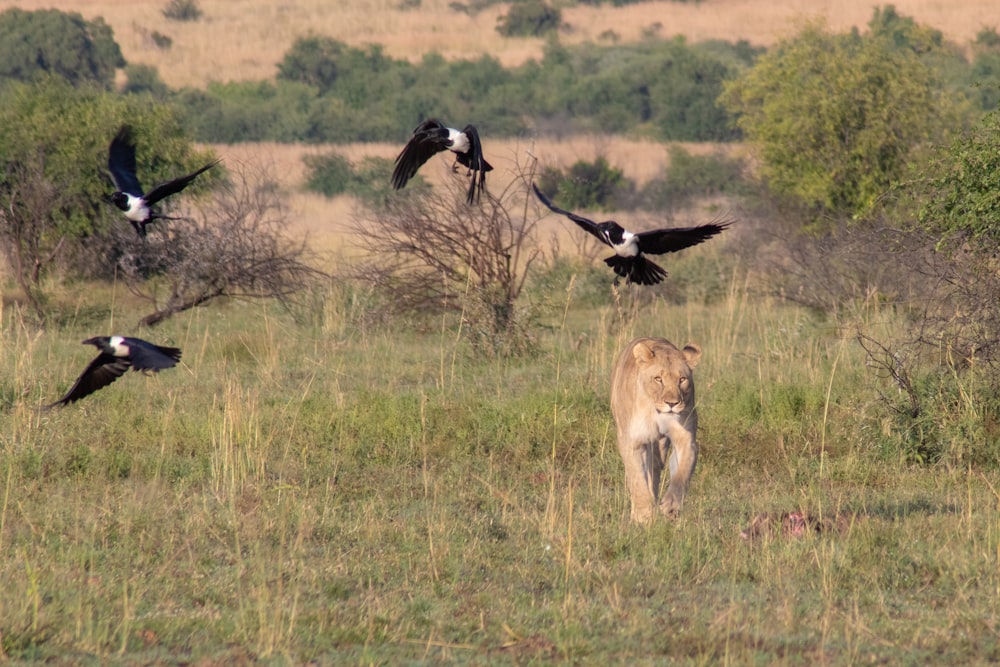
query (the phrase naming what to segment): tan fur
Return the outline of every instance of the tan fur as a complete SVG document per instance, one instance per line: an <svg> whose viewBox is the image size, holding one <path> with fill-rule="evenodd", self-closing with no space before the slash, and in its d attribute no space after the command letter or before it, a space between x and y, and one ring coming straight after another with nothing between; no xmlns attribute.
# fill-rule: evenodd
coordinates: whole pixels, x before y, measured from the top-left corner
<svg viewBox="0 0 1000 667"><path fill-rule="evenodd" d="M701 356L701 347L690 343L681 350L663 338L639 338L632 341L620 354L613 369L611 383L611 409L616 423L618 446L624 465L626 478L631 500L631 516L634 521L645 522L652 519L656 510L668 517L676 516L682 506L697 459L695 388L691 369L697 364ZM667 464L670 472L669 485L663 498L659 500L661 473Z"/></svg>

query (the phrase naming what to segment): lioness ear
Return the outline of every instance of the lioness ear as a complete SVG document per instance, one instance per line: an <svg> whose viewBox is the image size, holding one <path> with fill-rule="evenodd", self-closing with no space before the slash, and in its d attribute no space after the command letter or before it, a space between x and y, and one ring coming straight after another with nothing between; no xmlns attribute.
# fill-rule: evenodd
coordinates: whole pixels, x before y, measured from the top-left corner
<svg viewBox="0 0 1000 667"><path fill-rule="evenodd" d="M700 359L702 354L702 350L697 344L689 343L682 350L688 364L688 366L692 368L696 366Z"/></svg>
<svg viewBox="0 0 1000 667"><path fill-rule="evenodd" d="M650 363L655 356L653 351L643 342L637 342L634 346L632 350L635 360L641 363Z"/></svg>

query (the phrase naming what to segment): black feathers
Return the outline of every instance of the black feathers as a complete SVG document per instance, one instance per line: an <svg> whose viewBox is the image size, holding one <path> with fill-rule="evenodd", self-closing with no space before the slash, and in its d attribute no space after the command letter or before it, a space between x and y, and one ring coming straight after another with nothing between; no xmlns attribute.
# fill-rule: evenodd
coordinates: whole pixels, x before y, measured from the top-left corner
<svg viewBox="0 0 1000 667"><path fill-rule="evenodd" d="M129 369L154 372L175 366L181 357L181 350L173 347L159 346L140 339L118 336L99 336L82 341L83 344L94 345L99 351L98 356L91 362L64 396L46 407L50 408L75 402L112 383Z"/></svg>
<svg viewBox="0 0 1000 667"><path fill-rule="evenodd" d="M472 175L467 195L467 204L472 205L485 189L486 173L494 168L484 159L478 131L471 125L466 125L461 131L447 127L438 119L429 119L417 126L406 145L397 157L392 179L394 189L401 189L417 173L418 169L434 155L449 149L456 154L456 163L465 166Z"/></svg>
<svg viewBox="0 0 1000 667"><path fill-rule="evenodd" d="M109 146L108 167L117 190L111 196L112 202L123 212L141 238L146 236L146 225L156 219L170 219L153 211L152 206L167 197L183 190L199 175L217 164L219 160L214 161L191 173L159 185L149 192L144 194L137 175L136 158L136 147L128 125L121 127Z"/></svg>
<svg viewBox="0 0 1000 667"><path fill-rule="evenodd" d="M701 243L720 233L729 226L728 222L706 224L693 227L662 229L632 234L614 221L596 222L557 207L540 191L536 185L532 184L535 194L544 205L552 211L566 216L583 229L614 249L616 254L604 260L618 276L625 278L627 282L648 285L658 284L668 275L664 269L644 256L646 254L661 254L678 251Z"/></svg>
<svg viewBox="0 0 1000 667"><path fill-rule="evenodd" d="M137 177L136 154L136 147L131 135L130 126L121 127L109 146L108 167L118 192L139 197L143 197L143 190Z"/></svg>

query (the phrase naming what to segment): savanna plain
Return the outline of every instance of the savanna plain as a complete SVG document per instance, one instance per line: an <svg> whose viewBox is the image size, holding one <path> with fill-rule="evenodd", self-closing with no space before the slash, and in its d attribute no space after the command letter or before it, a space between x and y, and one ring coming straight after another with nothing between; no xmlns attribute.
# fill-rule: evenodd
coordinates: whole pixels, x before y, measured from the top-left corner
<svg viewBox="0 0 1000 667"><path fill-rule="evenodd" d="M935 466L895 454L898 423L885 399L896 388L874 375L854 337L859 325L876 334L896 327L899 315L876 297L834 314L819 314L770 294L741 258L739 210L736 224L715 240L666 259L669 288L613 287L605 265L575 257L574 230L551 216L542 220L552 244L520 300L533 325L527 352L495 355L472 343L463 313L405 320L383 314L366 286L334 280L290 304L232 301L187 311L150 330L135 326L148 307L119 284L49 286L61 314L42 332L32 326L13 292L0 305L0 660L60 664L649 664L711 665L988 664L1000 661L1000 488L996 467L956 464L983 441L974 428ZM613 358L635 335L699 342L705 353L696 370L701 451L690 494L678 519L633 526L608 401ZM363 32L329 14L335 5L379 20L368 40L415 54L451 42L445 2L417 11L373 3L204 2L198 32L227 16L240 21L191 46L198 55L177 63L153 62L171 85L272 75L275 63L300 30ZM321 148L257 144L213 147L225 160L270 162L288 192L292 233L308 233L320 269L351 261L355 203L301 192L301 156ZM811 14L813 7L764 3L576 7L566 20L587 31L585 17L641 28L653 17L677 32L727 28L721 38L770 42L777 25ZM183 348L183 364L149 378L132 373L67 409L38 410L63 393L94 353L81 339L116 332ZM562 165L601 152L640 182L662 167L663 148L612 136L485 144L497 167L490 189L511 178L504 164L533 157ZM157 16L160 3L86 0L65 8L108 19L130 62L155 57L141 45L142 16ZM986 23L981 3L944 8L918 0L898 7L963 42ZM756 516L808 515L819 529L792 536L778 523L749 536L741 534ZM937 407L969 420L979 407L962 399L966 376L955 371L955 395L943 396ZM870 6L851 2L814 10L833 21L868 20ZM515 49L533 48L496 37L490 17L479 44L517 60ZM392 156L398 146L340 146L350 154ZM252 39L264 45L228 70L226 59ZM719 215L719 201L686 213L693 223ZM320 17L290 26L273 17L280 7L286 16ZM429 179L455 177L443 166L430 164ZM263 37L288 38L278 49Z"/></svg>

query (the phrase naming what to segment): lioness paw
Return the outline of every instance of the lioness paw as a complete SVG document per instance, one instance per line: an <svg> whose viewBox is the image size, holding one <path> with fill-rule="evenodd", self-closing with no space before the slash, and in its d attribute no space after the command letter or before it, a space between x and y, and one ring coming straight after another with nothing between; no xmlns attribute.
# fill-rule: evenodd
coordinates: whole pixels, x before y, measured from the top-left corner
<svg viewBox="0 0 1000 667"><path fill-rule="evenodd" d="M681 503L668 496L659 506L660 513L668 519L674 519L679 516L681 508Z"/></svg>

